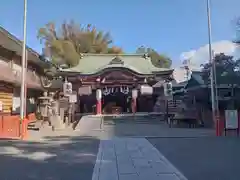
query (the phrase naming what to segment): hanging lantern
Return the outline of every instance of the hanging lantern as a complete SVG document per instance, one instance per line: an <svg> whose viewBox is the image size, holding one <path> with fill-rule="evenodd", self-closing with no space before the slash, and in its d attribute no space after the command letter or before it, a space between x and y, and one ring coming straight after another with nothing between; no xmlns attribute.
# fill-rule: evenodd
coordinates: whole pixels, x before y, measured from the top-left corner
<svg viewBox="0 0 240 180"><path fill-rule="evenodd" d="M140 87L140 91L142 95L152 95L153 93L153 88L151 86L147 85L143 85Z"/></svg>
<svg viewBox="0 0 240 180"><path fill-rule="evenodd" d="M101 100L102 98L102 93L101 89L97 89L96 92L96 98L97 100Z"/></svg>
<svg viewBox="0 0 240 180"><path fill-rule="evenodd" d="M144 79L144 83L146 84L147 83L147 79L145 77Z"/></svg>
<svg viewBox="0 0 240 180"><path fill-rule="evenodd" d="M135 98L133 99L137 98L138 94L138 90L137 89L133 89L132 92L132 98Z"/></svg>
<svg viewBox="0 0 240 180"><path fill-rule="evenodd" d="M96 82L100 82L101 80L99 76L96 80Z"/></svg>
<svg viewBox="0 0 240 180"><path fill-rule="evenodd" d="M63 84L63 88L64 96L70 96L68 95L72 94L72 83L67 81L66 80Z"/></svg>

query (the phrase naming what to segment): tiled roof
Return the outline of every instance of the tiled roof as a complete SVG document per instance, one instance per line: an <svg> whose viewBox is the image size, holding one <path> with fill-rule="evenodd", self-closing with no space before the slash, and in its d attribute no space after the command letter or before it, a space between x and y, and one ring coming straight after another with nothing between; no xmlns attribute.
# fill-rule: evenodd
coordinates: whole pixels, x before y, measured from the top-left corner
<svg viewBox="0 0 240 180"><path fill-rule="evenodd" d="M203 85L204 83L204 81L202 77L202 72L200 71L193 71L191 77L197 81L200 85Z"/></svg>
<svg viewBox="0 0 240 180"><path fill-rule="evenodd" d="M172 69L164 68L158 68L156 67L152 64L150 59L146 58L145 58L141 55L137 55L135 54L131 55L125 54L121 55L103 54L84 54L82 58L80 60L78 65L74 67L68 69L64 69L61 71L70 72L77 72L88 75L89 74L94 74L103 70L107 68L127 68L132 70L140 74L151 74L161 72L172 72Z"/></svg>
<svg viewBox="0 0 240 180"><path fill-rule="evenodd" d="M19 56L22 56L22 41L17 38L13 35L7 31L7 30L0 26L0 46L2 46L4 48L14 52ZM32 49L28 47L27 48L27 52L28 60L39 65L44 65L45 63L44 61L40 60L39 55L37 52Z"/></svg>

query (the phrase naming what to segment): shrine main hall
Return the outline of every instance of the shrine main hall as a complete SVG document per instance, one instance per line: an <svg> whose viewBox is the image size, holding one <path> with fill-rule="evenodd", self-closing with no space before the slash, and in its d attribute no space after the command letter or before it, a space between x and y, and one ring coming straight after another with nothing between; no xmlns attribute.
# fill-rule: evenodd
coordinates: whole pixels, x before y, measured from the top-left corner
<svg viewBox="0 0 240 180"><path fill-rule="evenodd" d="M74 67L63 69L60 71L61 76L65 76L72 84L72 88L78 95L77 109L76 110L82 113L110 114L121 113L149 112L153 112L154 107L159 96L163 96L163 89L159 82L165 82L171 80L173 69L155 67L152 63L150 58L147 54L141 55L136 54L132 55L125 54L121 55L101 54L82 54L78 64Z"/></svg>

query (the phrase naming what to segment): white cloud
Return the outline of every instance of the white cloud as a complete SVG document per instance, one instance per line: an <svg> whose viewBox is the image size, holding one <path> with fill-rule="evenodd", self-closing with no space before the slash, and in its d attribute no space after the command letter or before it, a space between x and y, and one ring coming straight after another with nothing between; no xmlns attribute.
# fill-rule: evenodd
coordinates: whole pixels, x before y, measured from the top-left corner
<svg viewBox="0 0 240 180"><path fill-rule="evenodd" d="M180 56L180 60L183 61L186 59L189 59L193 57L196 52L196 50L192 50L188 52L183 52Z"/></svg>
<svg viewBox="0 0 240 180"><path fill-rule="evenodd" d="M184 52L180 55L180 59L181 63L180 67L176 68L175 69L173 75L175 79L177 82L181 82L186 80L186 71L184 68L180 68L187 64L190 69L190 71L193 70L200 70L201 68L201 64L203 64L209 61L209 48L208 44L204 46L203 46L196 50L192 50L188 52ZM212 48L215 54L224 53L227 55L235 56L234 57L235 59L239 59L240 57L240 46L238 46L230 41L226 41L222 40L224 41L220 41L213 43L212 44Z"/></svg>
<svg viewBox="0 0 240 180"><path fill-rule="evenodd" d="M180 55L180 58L183 65L184 61L184 60L188 59L189 66L196 67L200 68L200 65L209 61L209 46L208 44L194 51L185 52ZM226 55L230 55L234 56L235 59L240 58L240 46L238 46L230 41L224 40L222 41L217 41L219 42L212 43L212 48L215 54L221 53L225 53Z"/></svg>

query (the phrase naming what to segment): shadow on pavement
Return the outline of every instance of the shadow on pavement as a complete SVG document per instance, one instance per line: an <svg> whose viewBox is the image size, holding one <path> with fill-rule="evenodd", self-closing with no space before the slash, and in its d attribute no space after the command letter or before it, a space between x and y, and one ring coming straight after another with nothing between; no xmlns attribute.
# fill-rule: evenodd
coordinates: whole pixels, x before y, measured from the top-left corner
<svg viewBox="0 0 240 180"><path fill-rule="evenodd" d="M93 168L95 163L96 157L98 150L99 140L87 136L83 137L57 136L59 137L45 137L46 140L42 142L28 142L22 141L4 140L0 141L0 179L5 180L43 180L68 180L66 179L77 180L82 179L87 180L91 180L92 176Z"/></svg>
<svg viewBox="0 0 240 180"><path fill-rule="evenodd" d="M199 128L171 128L163 121L162 121L157 117L135 117L131 116L127 117L101 116L84 116L77 122L76 130L78 130L85 135L89 136L100 137L104 139L114 137L194 137L211 136L215 136L215 132L213 129Z"/></svg>
<svg viewBox="0 0 240 180"><path fill-rule="evenodd" d="M159 117L153 117L149 116L141 117L135 117L131 116L127 117L117 117L105 116L107 117L103 117L104 123L104 129L108 130L110 129L115 136L122 137L130 136L133 137L187 137L194 137L211 136L215 136L215 132L214 129L205 128L201 128L175 127L170 128L168 124L164 121L161 121Z"/></svg>
<svg viewBox="0 0 240 180"><path fill-rule="evenodd" d="M240 139L237 137L200 137L196 138L153 138L147 139L173 164L190 180L240 180L240 168L239 164L240 160Z"/></svg>

